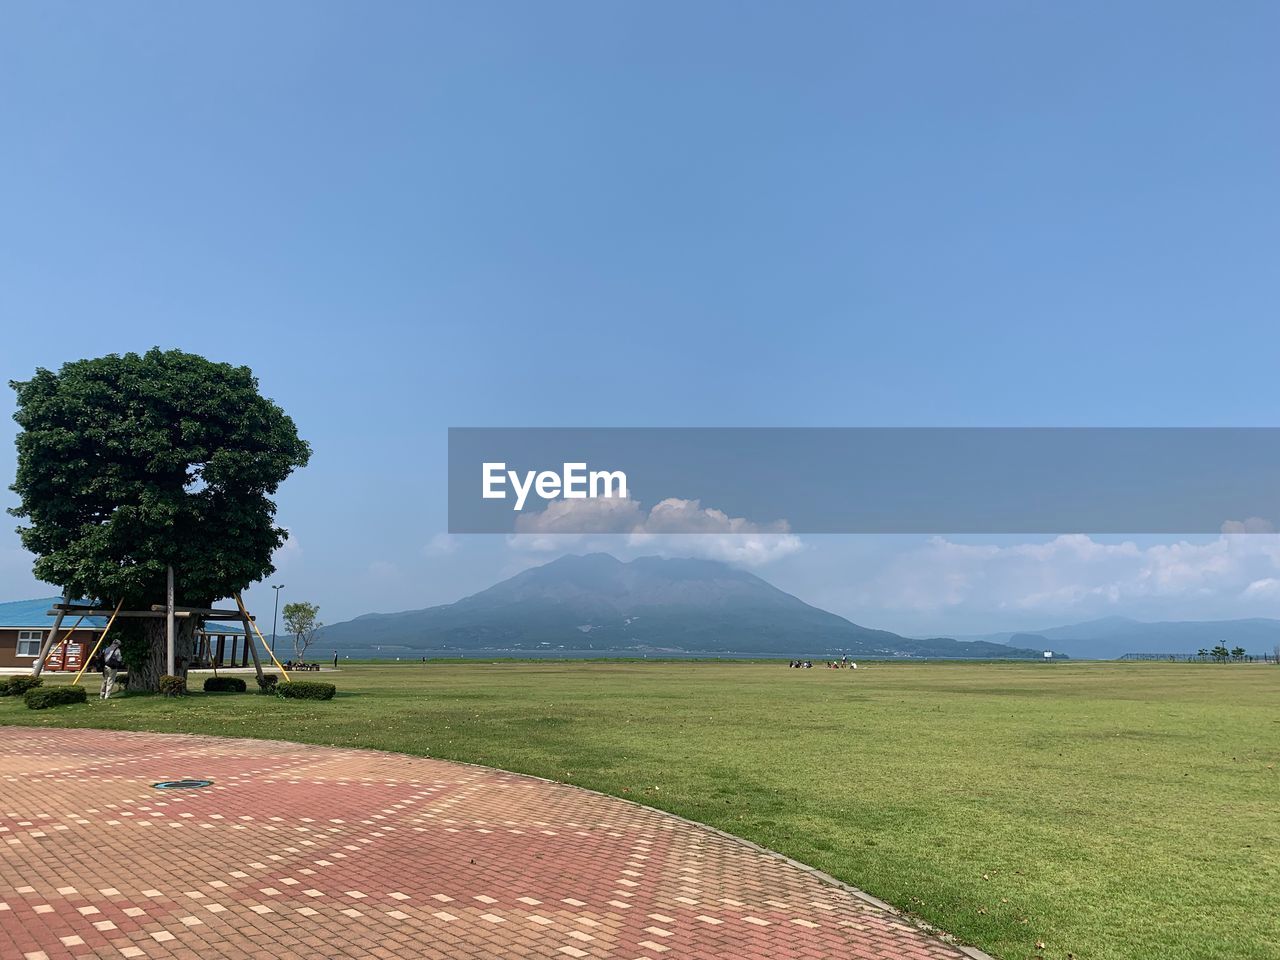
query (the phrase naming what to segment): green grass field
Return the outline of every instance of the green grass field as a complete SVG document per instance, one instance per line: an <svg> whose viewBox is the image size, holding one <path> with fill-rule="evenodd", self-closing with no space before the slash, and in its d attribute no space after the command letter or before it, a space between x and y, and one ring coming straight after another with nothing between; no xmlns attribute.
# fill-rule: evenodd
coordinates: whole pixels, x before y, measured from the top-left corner
<svg viewBox="0 0 1280 960"><path fill-rule="evenodd" d="M1280 957L1280 670L1264 666L1129 664L866 664L854 671L792 671L781 665L712 663L479 663L348 667L334 675L341 695L329 703L288 702L256 695L195 695L180 701L138 696L38 712L0 698L0 722L214 733L377 748L469 761L570 782L628 798L723 828L829 872L925 919L1004 960L1037 956L1086 960L1257 960Z"/></svg>

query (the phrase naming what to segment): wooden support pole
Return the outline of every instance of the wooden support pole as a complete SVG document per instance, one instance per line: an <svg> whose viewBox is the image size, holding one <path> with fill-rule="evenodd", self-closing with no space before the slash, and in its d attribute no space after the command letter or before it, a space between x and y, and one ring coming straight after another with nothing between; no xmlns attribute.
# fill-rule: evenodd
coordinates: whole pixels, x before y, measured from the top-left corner
<svg viewBox="0 0 1280 960"><path fill-rule="evenodd" d="M243 621L246 631L246 640L251 646L256 666L258 658L256 648L253 643L251 631L256 633L258 640L262 642L264 647L268 652L276 668L280 670L286 681L292 680L287 670L270 649L264 636L251 623L247 609L240 594L236 593L235 598L239 608L244 617ZM261 674L261 669L259 665L259 674Z"/></svg>
<svg viewBox="0 0 1280 960"><path fill-rule="evenodd" d="M174 608L177 615L185 613L189 615L197 615L205 619L222 620L228 619L232 620L239 619L241 615L239 610L207 608L187 607L178 605ZM162 604L152 604L150 610L158 612L167 612L167 606ZM254 615L250 615L251 620L255 619Z"/></svg>
<svg viewBox="0 0 1280 960"><path fill-rule="evenodd" d="M251 653L257 677L260 683L264 676L263 672L256 649L256 645L252 640L252 632L250 622L247 615L242 617L242 622L245 632L245 643L248 651Z"/></svg>
<svg viewBox="0 0 1280 960"><path fill-rule="evenodd" d="M166 586L166 635L167 673L171 676L175 675L175 653L176 641L174 572L171 564L167 567Z"/></svg>
<svg viewBox="0 0 1280 960"><path fill-rule="evenodd" d="M47 612L51 615L56 615L60 613L68 613L83 616L110 616L114 611L108 608L77 607L65 610L55 607ZM163 605L159 611L120 611L118 616L122 618L166 618L168 615ZM178 609L174 613L174 618L183 619L191 617L192 613Z"/></svg>
<svg viewBox="0 0 1280 960"><path fill-rule="evenodd" d="M117 605L115 611L101 632L89 655L83 660L81 668L73 681L73 685L78 684L81 678L106 638L124 601L123 598Z"/></svg>
<svg viewBox="0 0 1280 960"><path fill-rule="evenodd" d="M239 603L239 614L241 614L241 622L244 626L244 645L253 656L253 668L257 673L257 681L261 690L262 678L262 665L257 658L257 644L253 643L253 628L248 620L248 612L243 603Z"/></svg>
<svg viewBox="0 0 1280 960"><path fill-rule="evenodd" d="M42 672L46 658L56 638L64 616L64 612L60 609L55 612L55 620L48 636L42 645L32 670L33 677L39 677Z"/></svg>

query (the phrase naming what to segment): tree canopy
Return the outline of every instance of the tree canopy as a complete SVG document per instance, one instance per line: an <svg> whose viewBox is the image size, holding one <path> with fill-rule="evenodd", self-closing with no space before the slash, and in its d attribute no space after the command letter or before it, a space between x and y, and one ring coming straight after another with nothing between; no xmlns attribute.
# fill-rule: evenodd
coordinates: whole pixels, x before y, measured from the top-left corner
<svg viewBox="0 0 1280 960"><path fill-rule="evenodd" d="M318 619L319 605L304 601L285 603L283 614L287 630L293 635L294 656L298 659L303 659L309 646L313 643L317 632L323 625Z"/></svg>
<svg viewBox="0 0 1280 960"><path fill-rule="evenodd" d="M30 380L10 383L17 393L18 461L14 489L21 503L9 512L27 521L19 530L23 545L35 555L34 573L39 579L63 587L70 595L137 608L164 600L166 565L174 565L179 603L200 607L231 595L273 572L272 555L288 536L276 523L273 496L282 481L309 460L310 449L279 405L261 395L252 370L180 351L155 348L143 354L130 353L69 362L56 372L39 368Z"/></svg>

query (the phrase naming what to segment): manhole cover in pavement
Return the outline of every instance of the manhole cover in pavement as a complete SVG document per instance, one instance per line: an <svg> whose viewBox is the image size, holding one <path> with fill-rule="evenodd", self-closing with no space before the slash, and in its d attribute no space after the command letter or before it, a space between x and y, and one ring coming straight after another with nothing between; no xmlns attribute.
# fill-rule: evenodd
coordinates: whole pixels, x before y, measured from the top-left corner
<svg viewBox="0 0 1280 960"><path fill-rule="evenodd" d="M182 779L154 783L152 787L162 790L185 789L195 789L205 787L212 784L212 780L202 779Z"/></svg>

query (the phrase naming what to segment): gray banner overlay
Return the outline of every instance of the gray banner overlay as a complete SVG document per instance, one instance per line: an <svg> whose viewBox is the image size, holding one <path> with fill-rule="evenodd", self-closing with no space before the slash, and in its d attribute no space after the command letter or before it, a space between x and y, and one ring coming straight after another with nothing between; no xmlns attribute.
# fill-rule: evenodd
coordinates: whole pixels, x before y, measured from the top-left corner
<svg viewBox="0 0 1280 960"><path fill-rule="evenodd" d="M1268 531L1280 524L1280 428L452 428L449 432L449 533L636 533L781 532L802 533L1062 533L1182 534ZM615 472L626 474L626 498L603 495ZM565 499L555 488L566 473L583 498ZM589 472L598 472L597 497L590 497ZM515 509L518 484L527 487L522 509ZM547 471L540 497L532 478ZM486 462L489 467L491 499L484 498Z"/></svg>

